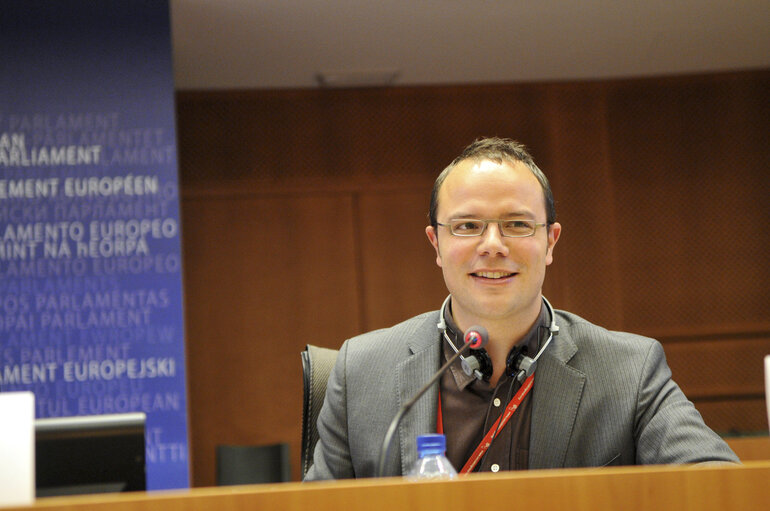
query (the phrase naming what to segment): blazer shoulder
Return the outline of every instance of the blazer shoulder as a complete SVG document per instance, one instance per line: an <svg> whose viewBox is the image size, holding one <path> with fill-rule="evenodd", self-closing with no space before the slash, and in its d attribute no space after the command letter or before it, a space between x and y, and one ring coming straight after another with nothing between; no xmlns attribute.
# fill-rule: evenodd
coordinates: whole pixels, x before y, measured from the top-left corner
<svg viewBox="0 0 770 511"><path fill-rule="evenodd" d="M558 343L574 346L574 352L576 359L585 362L592 360L617 361L625 361L636 360L638 364L643 364L651 353L663 352L660 342L652 338L627 332L608 330L572 313L560 310L556 312L557 324L560 328Z"/></svg>
<svg viewBox="0 0 770 511"><path fill-rule="evenodd" d="M434 346L438 333L437 325L438 319L438 311L431 311L413 317L395 325L361 334L345 341L345 345L349 353L378 352L382 351L401 352L405 349L410 349L414 352Z"/></svg>
<svg viewBox="0 0 770 511"><path fill-rule="evenodd" d="M560 327L560 334L564 333L575 342L581 344L587 342L607 342L615 344L626 344L632 347L647 349L654 344L660 344L656 339L637 334L621 331L613 331L595 324L573 313L561 310L556 310L557 325Z"/></svg>

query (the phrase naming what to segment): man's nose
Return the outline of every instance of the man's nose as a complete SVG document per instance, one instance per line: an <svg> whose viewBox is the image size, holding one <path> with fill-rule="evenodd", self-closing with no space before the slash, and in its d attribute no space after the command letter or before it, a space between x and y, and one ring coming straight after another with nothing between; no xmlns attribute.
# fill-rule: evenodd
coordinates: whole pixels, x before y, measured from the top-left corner
<svg viewBox="0 0 770 511"><path fill-rule="evenodd" d="M478 246L480 254L499 254L505 256L507 256L509 252L508 247L503 236L499 222L489 222L481 236L481 240Z"/></svg>

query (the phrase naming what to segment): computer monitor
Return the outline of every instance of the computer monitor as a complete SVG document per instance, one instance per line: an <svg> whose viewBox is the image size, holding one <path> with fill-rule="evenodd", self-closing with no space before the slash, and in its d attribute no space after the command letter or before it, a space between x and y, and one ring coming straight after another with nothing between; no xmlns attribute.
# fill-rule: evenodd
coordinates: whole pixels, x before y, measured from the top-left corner
<svg viewBox="0 0 770 511"><path fill-rule="evenodd" d="M142 491L146 489L145 450L145 427L146 417L144 413L105 415L39 419L35 421L35 453L36 497L130 491Z"/></svg>

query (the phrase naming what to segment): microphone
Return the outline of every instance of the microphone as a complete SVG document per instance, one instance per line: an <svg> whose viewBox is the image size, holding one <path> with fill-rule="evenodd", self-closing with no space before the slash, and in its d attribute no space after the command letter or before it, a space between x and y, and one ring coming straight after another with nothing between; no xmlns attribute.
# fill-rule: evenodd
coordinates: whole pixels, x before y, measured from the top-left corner
<svg viewBox="0 0 770 511"><path fill-rule="evenodd" d="M392 441L399 424L405 415L419 399L433 384L437 382L446 370L465 352L469 349L479 349L484 347L488 342L488 333L484 327L480 326L473 326L464 333L464 344L433 376L412 398L401 407L396 415L391 422L384 438L380 453L378 465L377 476L384 477L385 466Z"/></svg>

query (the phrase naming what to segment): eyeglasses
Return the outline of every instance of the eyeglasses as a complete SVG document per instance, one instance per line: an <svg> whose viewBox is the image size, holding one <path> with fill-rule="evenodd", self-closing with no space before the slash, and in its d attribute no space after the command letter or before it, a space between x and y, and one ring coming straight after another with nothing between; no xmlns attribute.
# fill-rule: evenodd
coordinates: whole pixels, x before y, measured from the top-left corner
<svg viewBox="0 0 770 511"><path fill-rule="evenodd" d="M443 223L437 222L438 225L448 227L452 235L456 236L471 237L483 235L489 223L497 223L499 227L501 235L505 237L528 237L534 235L537 227L543 227L547 225L546 223L537 223L533 220L513 219L478 219L463 218L459 219L452 219L447 223Z"/></svg>

